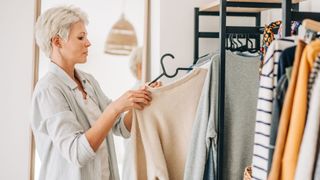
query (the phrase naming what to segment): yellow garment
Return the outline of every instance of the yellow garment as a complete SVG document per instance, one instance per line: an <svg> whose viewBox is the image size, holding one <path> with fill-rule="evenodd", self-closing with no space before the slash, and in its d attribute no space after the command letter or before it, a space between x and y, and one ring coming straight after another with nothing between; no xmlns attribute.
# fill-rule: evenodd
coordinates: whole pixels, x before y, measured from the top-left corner
<svg viewBox="0 0 320 180"><path fill-rule="evenodd" d="M195 119L196 112L204 81L208 70L199 68L194 70L180 80L165 86L153 89L148 88L152 93L152 102L149 106L145 107L143 111L133 110L133 121L131 135L132 150L134 155L133 161L133 175L129 180L153 180L157 179L162 180L182 180L184 175L184 168L190 143L193 122Z"/></svg>
<svg viewBox="0 0 320 180"><path fill-rule="evenodd" d="M294 180L295 171L301 143L303 135L305 125L307 110L307 102L308 82L308 78L313 66L313 64L317 58L318 54L320 51L320 40L316 40L307 45L303 52L301 61L300 62L295 94L294 95L293 106L291 115L289 128L287 140L285 146L283 159L282 164L282 180Z"/></svg>
<svg viewBox="0 0 320 180"><path fill-rule="evenodd" d="M292 109L293 99L295 91L300 62L302 53L305 47L305 43L303 41L299 41L296 48L295 57L293 66L292 73L288 88L283 105L280 119L278 132L275 149L273 156L272 165L268 177L269 180L275 180L280 179L281 175L281 163L283 155L289 124Z"/></svg>

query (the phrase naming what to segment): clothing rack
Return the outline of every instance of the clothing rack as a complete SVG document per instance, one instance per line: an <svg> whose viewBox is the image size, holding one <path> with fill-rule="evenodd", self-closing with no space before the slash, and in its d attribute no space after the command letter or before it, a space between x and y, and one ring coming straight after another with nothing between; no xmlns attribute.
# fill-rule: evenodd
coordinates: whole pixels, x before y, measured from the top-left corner
<svg viewBox="0 0 320 180"><path fill-rule="evenodd" d="M222 170L223 164L223 149L224 129L225 91L225 72L226 44L225 40L228 34L237 33L249 33L255 41L257 47L260 47L260 43L261 39L260 34L262 34L260 30L261 20L261 11L269 9L282 8L282 21L283 29L282 33L283 37L291 35L291 21L301 21L308 18L313 20L320 21L320 13L308 12L299 12L299 3L304 0L264 0L264 2L255 2L259 0L247 1L249 0L212 0L214 1L200 8L195 8L194 21L194 64L196 63L199 57L199 38L219 38L220 52L220 58L218 71L219 71L218 107L217 111L218 127L218 135L217 166L217 179L220 180L223 178ZM199 16L219 16L220 24L219 32L199 32ZM255 27L241 26L226 26L226 16L247 17L255 17Z"/></svg>

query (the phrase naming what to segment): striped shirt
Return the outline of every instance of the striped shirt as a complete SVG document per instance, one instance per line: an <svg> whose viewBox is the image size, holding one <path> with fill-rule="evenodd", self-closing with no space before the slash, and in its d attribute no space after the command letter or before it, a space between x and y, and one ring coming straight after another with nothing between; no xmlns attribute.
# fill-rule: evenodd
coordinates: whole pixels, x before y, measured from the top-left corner
<svg viewBox="0 0 320 180"><path fill-rule="evenodd" d="M275 94L274 90L277 84L277 79L278 61L281 54L283 50L287 48L295 45L294 40L289 38L285 38L283 39L275 40L270 45L264 60L263 65L261 72L259 92L258 96L257 109L254 140L253 152L252 167L252 179L267 179L267 174L269 154L270 130L271 130L272 110L273 99Z"/></svg>
<svg viewBox="0 0 320 180"><path fill-rule="evenodd" d="M312 96L312 91L318 72L319 74L320 68L320 53L316 61L314 62L312 70L309 76L308 83L308 105L309 105L311 94Z"/></svg>

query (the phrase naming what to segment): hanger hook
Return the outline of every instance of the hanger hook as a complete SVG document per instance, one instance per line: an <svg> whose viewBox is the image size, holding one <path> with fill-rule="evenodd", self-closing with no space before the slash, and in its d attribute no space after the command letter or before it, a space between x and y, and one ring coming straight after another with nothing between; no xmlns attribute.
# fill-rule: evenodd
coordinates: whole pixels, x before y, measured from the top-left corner
<svg viewBox="0 0 320 180"><path fill-rule="evenodd" d="M176 58L172 55L173 54L168 53L164 54L161 58L161 62L160 60L161 63L161 65L163 72L163 74L167 76L168 75L165 69L163 61L164 61L164 58L168 56L172 58L172 59Z"/></svg>

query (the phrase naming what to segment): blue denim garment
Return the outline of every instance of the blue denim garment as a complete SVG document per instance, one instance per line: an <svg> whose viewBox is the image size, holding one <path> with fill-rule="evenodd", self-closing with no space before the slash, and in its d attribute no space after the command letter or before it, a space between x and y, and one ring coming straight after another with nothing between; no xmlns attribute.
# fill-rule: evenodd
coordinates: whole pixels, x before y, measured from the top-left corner
<svg viewBox="0 0 320 180"><path fill-rule="evenodd" d="M295 53L296 47L295 45L284 50L281 54L279 58L278 64L277 77L278 82L282 76L286 74L286 68L294 66L293 65Z"/></svg>
<svg viewBox="0 0 320 180"><path fill-rule="evenodd" d="M280 79L277 86L275 90L275 95L276 93L273 103L273 108L272 117L270 139L270 143L269 148L270 146L269 155L268 168L268 172L270 171L272 163L273 156L275 148L275 146L278 130L279 122L282 108L284 101L285 96L288 86L288 79L287 75L283 75Z"/></svg>
<svg viewBox="0 0 320 180"><path fill-rule="evenodd" d="M205 168L204 176L203 180L211 180L215 179L216 175L214 170L212 169L215 169L214 163L216 160L215 156L214 155L212 144L214 143L213 139L210 139L210 146L208 150L208 156Z"/></svg>

